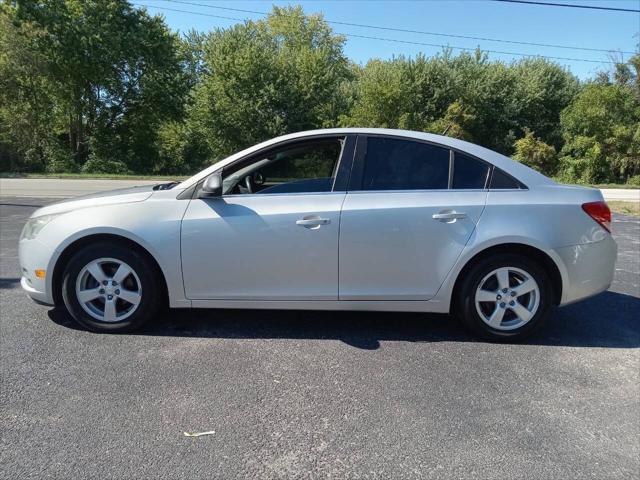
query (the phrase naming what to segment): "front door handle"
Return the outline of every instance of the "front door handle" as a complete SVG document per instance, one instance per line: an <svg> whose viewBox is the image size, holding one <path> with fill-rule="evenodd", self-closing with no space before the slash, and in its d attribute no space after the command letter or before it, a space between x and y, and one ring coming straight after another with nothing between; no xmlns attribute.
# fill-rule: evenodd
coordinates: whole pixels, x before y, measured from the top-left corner
<svg viewBox="0 0 640 480"><path fill-rule="evenodd" d="M322 225L326 225L330 223L330 219L326 218L322 218L318 216L308 216L296 221L296 225L297 225L312 229L317 229Z"/></svg>
<svg viewBox="0 0 640 480"><path fill-rule="evenodd" d="M463 219L467 218L467 214L463 212L449 211L442 211L432 215L432 219L438 220L445 223L452 223L459 219Z"/></svg>

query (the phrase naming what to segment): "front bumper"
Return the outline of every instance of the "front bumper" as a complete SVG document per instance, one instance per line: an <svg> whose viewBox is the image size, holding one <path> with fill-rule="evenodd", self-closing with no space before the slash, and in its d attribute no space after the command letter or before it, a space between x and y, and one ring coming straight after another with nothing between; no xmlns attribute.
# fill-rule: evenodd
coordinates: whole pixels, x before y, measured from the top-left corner
<svg viewBox="0 0 640 480"><path fill-rule="evenodd" d="M29 297L38 303L49 305L53 305L54 303L51 286L51 276L53 273L53 264L52 259L56 251L36 239L26 240L22 239L19 243L19 261L22 274L21 285ZM35 276L35 270L46 270L45 278L39 278Z"/></svg>
<svg viewBox="0 0 640 480"><path fill-rule="evenodd" d="M37 303L43 305L50 306L54 306L53 301L49 300L45 292L38 291L30 285L27 277L23 276L21 279L21 286L25 291L29 297Z"/></svg>
<svg viewBox="0 0 640 480"><path fill-rule="evenodd" d="M600 241L555 249L556 253L564 265L565 273L563 280L563 291L560 305L566 305L592 296L607 290L613 281L617 251L617 244L609 234L604 239Z"/></svg>

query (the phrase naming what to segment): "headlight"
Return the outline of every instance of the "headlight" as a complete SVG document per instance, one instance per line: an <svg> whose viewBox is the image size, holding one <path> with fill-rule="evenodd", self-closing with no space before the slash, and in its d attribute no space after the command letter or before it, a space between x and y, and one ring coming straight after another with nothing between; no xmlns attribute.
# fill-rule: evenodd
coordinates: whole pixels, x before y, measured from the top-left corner
<svg viewBox="0 0 640 480"><path fill-rule="evenodd" d="M20 239L31 239L35 238L42 229L53 219L59 215L45 215L37 217L30 218L25 225L22 231Z"/></svg>

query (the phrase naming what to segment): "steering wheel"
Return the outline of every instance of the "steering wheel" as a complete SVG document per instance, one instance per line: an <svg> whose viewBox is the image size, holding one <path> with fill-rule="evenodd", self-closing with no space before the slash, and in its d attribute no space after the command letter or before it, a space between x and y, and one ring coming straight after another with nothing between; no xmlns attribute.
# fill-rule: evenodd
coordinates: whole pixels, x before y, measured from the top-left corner
<svg viewBox="0 0 640 480"><path fill-rule="evenodd" d="M244 182L245 186L250 193L256 193L257 189L256 187L263 185L265 181L264 175L260 172L254 172L248 175L244 178Z"/></svg>
<svg viewBox="0 0 640 480"><path fill-rule="evenodd" d="M253 193L254 192L254 188L252 176L251 175L247 175L244 179L244 184L249 193Z"/></svg>

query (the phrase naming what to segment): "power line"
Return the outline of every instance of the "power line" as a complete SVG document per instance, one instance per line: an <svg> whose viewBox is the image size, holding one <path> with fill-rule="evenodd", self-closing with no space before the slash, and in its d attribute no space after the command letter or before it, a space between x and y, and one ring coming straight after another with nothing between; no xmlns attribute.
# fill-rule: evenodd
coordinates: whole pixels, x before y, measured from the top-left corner
<svg viewBox="0 0 640 480"><path fill-rule="evenodd" d="M350 37L386 41L400 43L425 46L439 47L465 51L475 51L478 49L464 47L436 44L403 40L380 37L366 36L354 34L335 32L348 37ZM543 58L561 60L576 61L594 63L600 64L605 63L615 64L617 62L607 61L602 61L567 57L549 56L533 54L528 54L513 52L479 49L483 52L498 54L513 55L532 58Z"/></svg>
<svg viewBox="0 0 640 480"><path fill-rule="evenodd" d="M472 48L422 42L394 39L383 37L366 36L362 35L340 32L334 32L337 34L349 37L391 42L415 45L445 48L449 48L454 50L469 51L475 52L478 49ZM502 51L481 49L481 51L488 53L511 55L533 58L543 58L557 60L562 60L583 62L601 64L614 64L617 62L609 61L603 61L587 59L566 57L553 56ZM232 17L228 17L210 14L202 12L197 12L167 7L160 7L146 4L134 3L134 5L161 10L171 11L216 18L239 21L246 21L247 19Z"/></svg>
<svg viewBox="0 0 640 480"><path fill-rule="evenodd" d="M456 38L522 45L567 49L586 51L591 51L608 53L612 50L583 47L553 44L539 43L512 40L508 40L485 37L469 36L417 30L406 29L395 27L388 27L376 25L364 24L330 20L324 20L331 24L357 27L399 32ZM228 7L177 0L161 0L166 2L231 11L261 15L269 15L265 12ZM621 51L621 53L633 55L637 52Z"/></svg>
<svg viewBox="0 0 640 480"><path fill-rule="evenodd" d="M612 7L607 7L584 5L575 4L553 3L541 2L525 0L492 0L499 2L512 3L527 4L539 6L566 7L573 8L592 9L597 10L616 11L623 12L640 13L640 10Z"/></svg>
<svg viewBox="0 0 640 480"><path fill-rule="evenodd" d="M160 10L170 11L197 15L216 18L223 19L238 21L243 22L247 20L246 18L230 17L211 14L201 12L197 12L186 10L178 9L167 7L160 7L153 5L143 4L134 2L133 5L140 6L148 8L152 8Z"/></svg>

